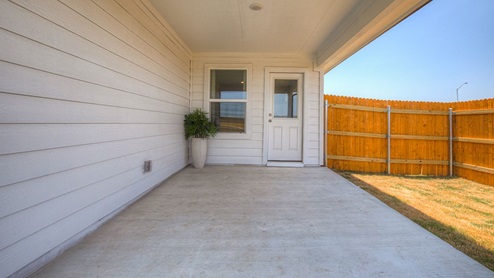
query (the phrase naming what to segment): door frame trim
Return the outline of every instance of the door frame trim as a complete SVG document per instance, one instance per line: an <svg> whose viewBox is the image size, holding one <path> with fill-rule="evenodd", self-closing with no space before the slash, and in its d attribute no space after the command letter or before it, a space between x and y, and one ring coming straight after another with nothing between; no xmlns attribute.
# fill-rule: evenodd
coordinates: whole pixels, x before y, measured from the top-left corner
<svg viewBox="0 0 494 278"><path fill-rule="evenodd" d="M270 83L269 90L265 99L268 108L267 112L273 114L273 116L267 118L268 134L267 133L268 143L267 154L268 166L272 161L285 162L297 162L302 163L304 151L303 152L304 116L305 112L303 107L305 96L303 85L304 83L304 76L300 73L270 73ZM275 87L278 80L297 80L297 88L294 90L298 93L297 110L297 116L294 118L276 118L274 106L275 106L275 102L274 98L276 95ZM296 140L297 144L296 151L290 150L289 146L284 144L290 143L293 138L287 139L283 136L289 136L291 128L296 124L297 128ZM279 134L281 137L281 150L275 150L273 145L276 140L273 128L280 125L285 127L279 130L283 134Z"/></svg>
<svg viewBox="0 0 494 278"><path fill-rule="evenodd" d="M267 166L268 158L268 152L269 128L267 123L270 106L269 108L270 101L267 100L270 90L270 77L272 73L274 74L278 73L285 74L293 73L294 74L302 74L303 90L303 94L304 94L302 106L303 107L302 136L302 163L305 164L307 152L307 147L308 121L308 106L307 95L309 91L308 78L310 70L309 68L300 68L294 67L290 68L282 67L266 67L264 73L264 101L263 124L264 125L263 132L263 151L262 164Z"/></svg>

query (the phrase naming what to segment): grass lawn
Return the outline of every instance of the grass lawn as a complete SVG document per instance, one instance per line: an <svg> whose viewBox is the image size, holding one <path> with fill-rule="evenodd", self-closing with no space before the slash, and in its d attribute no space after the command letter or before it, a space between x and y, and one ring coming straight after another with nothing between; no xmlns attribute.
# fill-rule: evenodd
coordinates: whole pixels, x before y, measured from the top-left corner
<svg viewBox="0 0 494 278"><path fill-rule="evenodd" d="M425 176L392 176L377 174L370 174L336 171L342 176L376 197L391 207L431 232L461 251L490 269L494 271L494 186L488 186L460 178L441 178Z"/></svg>

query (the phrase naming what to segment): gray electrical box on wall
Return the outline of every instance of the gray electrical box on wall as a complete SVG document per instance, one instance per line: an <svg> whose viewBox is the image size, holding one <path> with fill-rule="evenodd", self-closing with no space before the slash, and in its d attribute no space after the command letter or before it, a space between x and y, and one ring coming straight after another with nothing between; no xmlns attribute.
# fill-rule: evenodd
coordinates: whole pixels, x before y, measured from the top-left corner
<svg viewBox="0 0 494 278"><path fill-rule="evenodd" d="M152 161L150 160L146 160L148 161L144 161L144 168L143 166L144 173L151 172L152 170Z"/></svg>

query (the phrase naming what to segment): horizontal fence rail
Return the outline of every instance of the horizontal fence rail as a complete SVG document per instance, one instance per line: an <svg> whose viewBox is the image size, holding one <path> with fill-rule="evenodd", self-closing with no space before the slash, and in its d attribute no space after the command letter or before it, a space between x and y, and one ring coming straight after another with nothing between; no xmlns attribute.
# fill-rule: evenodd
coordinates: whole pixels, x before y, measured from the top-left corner
<svg viewBox="0 0 494 278"><path fill-rule="evenodd" d="M326 95L326 144L327 166L339 170L350 170L368 172L386 172L391 174L430 175L444 176L449 175L459 176L486 184L494 185L494 106L494 99L467 102L445 103L388 101Z"/></svg>

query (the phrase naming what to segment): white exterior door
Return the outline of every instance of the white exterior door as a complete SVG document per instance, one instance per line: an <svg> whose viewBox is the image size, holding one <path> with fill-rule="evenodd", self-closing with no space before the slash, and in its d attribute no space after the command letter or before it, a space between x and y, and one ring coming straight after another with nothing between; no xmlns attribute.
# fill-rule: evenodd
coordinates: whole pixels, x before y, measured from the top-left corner
<svg viewBox="0 0 494 278"><path fill-rule="evenodd" d="M275 73L271 73L268 101L270 102L267 120L268 130L268 161L302 161L302 150L303 126L302 128L303 118L302 104L303 98L303 74Z"/></svg>

